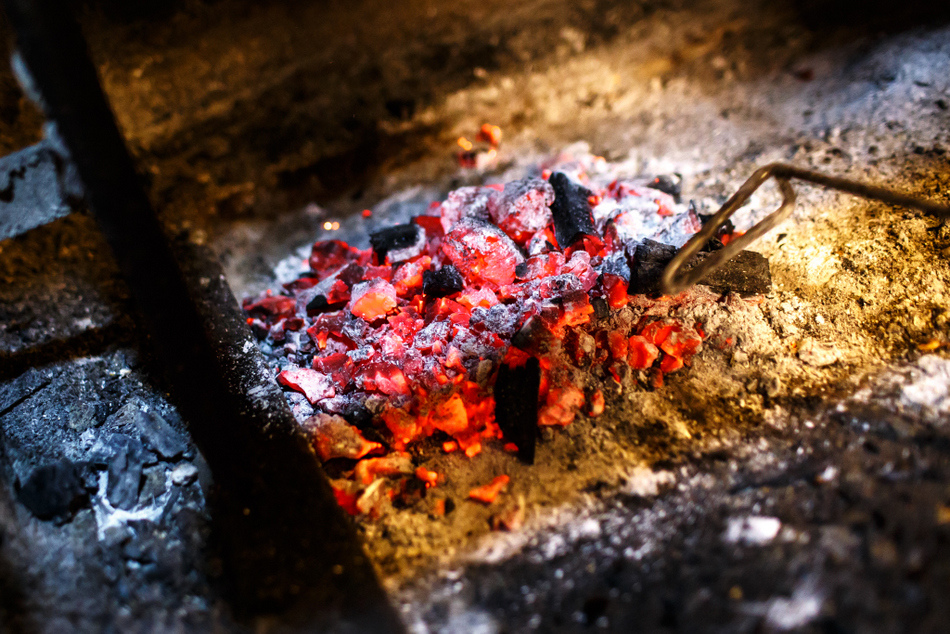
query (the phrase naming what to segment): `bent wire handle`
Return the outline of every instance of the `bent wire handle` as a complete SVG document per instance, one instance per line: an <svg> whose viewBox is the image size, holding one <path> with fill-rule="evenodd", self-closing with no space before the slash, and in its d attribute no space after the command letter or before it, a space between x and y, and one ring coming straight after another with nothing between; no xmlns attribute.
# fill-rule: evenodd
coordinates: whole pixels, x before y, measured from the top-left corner
<svg viewBox="0 0 950 634"><path fill-rule="evenodd" d="M833 176L783 163L772 163L757 170L702 228L679 251L667 266L661 277L660 286L662 294L675 295L701 281L705 276L723 265L740 251L786 219L794 208L796 195L789 181L793 178L838 190L857 196L920 210L939 217L950 218L950 207L888 189L844 178ZM740 236L730 240L726 246L712 253L690 270L684 267L716 233L719 228L742 206L759 187L773 176L776 180L783 199L780 207Z"/></svg>

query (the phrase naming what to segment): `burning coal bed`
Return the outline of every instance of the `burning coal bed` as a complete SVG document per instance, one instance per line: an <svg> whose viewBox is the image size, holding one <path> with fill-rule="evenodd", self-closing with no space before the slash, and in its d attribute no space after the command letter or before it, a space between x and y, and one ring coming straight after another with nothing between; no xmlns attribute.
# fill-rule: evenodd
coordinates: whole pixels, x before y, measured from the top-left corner
<svg viewBox="0 0 950 634"><path fill-rule="evenodd" d="M578 156L562 155L534 168L534 175L502 185L462 187L409 223L373 232L370 249L361 250L334 239L313 244L308 272L286 285L280 294L269 292L243 301L248 320L278 371L277 378L327 470L339 503L351 514L377 519L395 506L420 505L436 518L452 510L453 501L425 494L446 481L446 474L426 467L432 454L459 452L476 461L486 443L496 443L529 464L534 461L539 428L567 428L579 414L593 418L605 412L605 392L660 389L668 373L688 372L691 358L705 346L730 347L734 342L698 323L673 316L692 306L715 304L738 294L753 302L770 288L768 261L759 254L745 251L701 285L674 297L657 295L658 277L675 252L705 221L691 206L680 203L673 180L661 178L644 181L615 178L610 163L589 154ZM467 492L468 502L491 505L510 482L507 473L501 473ZM515 529L524 517L523 505L491 517L493 529ZM729 226L706 249L721 248L734 234Z"/></svg>

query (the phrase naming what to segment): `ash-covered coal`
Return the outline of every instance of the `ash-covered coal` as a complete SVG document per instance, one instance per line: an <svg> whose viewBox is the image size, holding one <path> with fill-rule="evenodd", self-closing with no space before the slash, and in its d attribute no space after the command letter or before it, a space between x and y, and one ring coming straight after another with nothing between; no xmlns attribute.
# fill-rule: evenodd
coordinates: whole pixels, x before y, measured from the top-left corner
<svg viewBox="0 0 950 634"><path fill-rule="evenodd" d="M61 460L35 469L24 482L15 484L16 494L21 503L40 519L64 522L88 502L89 488L87 484L89 472L87 465L66 460Z"/></svg>
<svg viewBox="0 0 950 634"><path fill-rule="evenodd" d="M529 463L533 460L538 427L565 427L581 412L594 416L604 411L604 394L585 379L591 372L602 373L620 386L637 370L646 389L662 385L663 374L680 370L703 345L703 325L663 318L662 313L689 302L714 300L717 295L685 293L678 298L654 298L658 277L677 249L702 225L692 207L679 204L668 194L637 182L615 179L604 162L582 155L551 165L552 169L502 185L462 187L405 224L372 232L367 251L335 240L314 243L307 272L285 285L283 294L266 293L243 302L251 323L278 369L278 380L333 476L339 501L352 512L378 515L388 503L418 496L413 477L431 489L441 478L420 466L416 473L408 449L430 438L446 452L460 451L473 458L486 442L498 441ZM714 284L718 290L764 292L768 287L768 264L760 256ZM606 318L630 305L623 320ZM673 181L652 180L669 190Z"/></svg>

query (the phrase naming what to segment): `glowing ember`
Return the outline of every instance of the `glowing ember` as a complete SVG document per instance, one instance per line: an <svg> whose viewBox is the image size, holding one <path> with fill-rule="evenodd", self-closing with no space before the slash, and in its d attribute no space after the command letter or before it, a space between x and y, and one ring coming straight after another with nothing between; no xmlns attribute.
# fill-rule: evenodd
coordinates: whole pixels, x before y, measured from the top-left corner
<svg viewBox="0 0 950 634"><path fill-rule="evenodd" d="M372 249L362 251L336 239L315 243L308 261L310 272L285 286L286 294L267 294L243 302L253 328L280 356L279 384L303 397L293 403L322 460L342 463L341 478L332 481L339 503L351 512L378 515L388 501L411 490L410 481L423 491L443 481L443 475L415 464L407 449L430 436L445 453L460 452L472 458L489 442L517 452L517 438L504 438L495 420L495 382L500 366L519 367L534 356L540 369L539 393L522 395L538 418L525 423L554 427L568 426L580 412L596 417L605 411L604 394L581 378L596 367L618 382L631 371L645 370L641 384L662 385L663 373L678 371L701 349L705 334L699 324L683 324L665 317L678 302L694 301L687 297L654 299L627 291L667 246L649 240L680 246L701 225L695 214L660 191L624 181L596 182L586 172L604 161L589 156L560 158L544 168L543 178L526 178L501 186L463 187L408 224L380 230L371 235ZM472 490L470 498L489 504L509 480L501 475L490 484ZM497 146L502 134L495 126L484 126L476 140ZM631 315L626 322L606 319L611 310Z"/></svg>
<svg viewBox="0 0 950 634"><path fill-rule="evenodd" d="M481 486L471 490L468 495L469 498L487 504L494 502L497 496L507 485L510 479L508 475L499 475L493 479L491 483Z"/></svg>

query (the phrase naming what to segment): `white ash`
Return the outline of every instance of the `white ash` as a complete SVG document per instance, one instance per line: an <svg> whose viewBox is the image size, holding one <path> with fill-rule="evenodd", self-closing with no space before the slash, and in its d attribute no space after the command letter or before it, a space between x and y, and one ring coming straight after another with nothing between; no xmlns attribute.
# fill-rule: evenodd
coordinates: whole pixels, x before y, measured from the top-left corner
<svg viewBox="0 0 950 634"><path fill-rule="evenodd" d="M838 409L843 411L854 405L867 404L874 404L893 409L898 413L909 417L918 418L941 426L945 425L950 411L950 360L930 354L921 357L914 363L888 370L873 378L870 385L856 392L851 398L839 405Z"/></svg>
<svg viewBox="0 0 950 634"><path fill-rule="evenodd" d="M831 365L838 362L840 357L840 352L834 344L830 343L822 343L811 339L807 339L799 346L798 355L801 360L809 365L817 367L823 367Z"/></svg>
<svg viewBox="0 0 950 634"><path fill-rule="evenodd" d="M621 490L628 495L635 495L643 497L652 497L658 495L662 489L667 488L675 482L675 476L672 472L663 470L657 471L645 466L638 466L631 471L627 480Z"/></svg>
<svg viewBox="0 0 950 634"><path fill-rule="evenodd" d="M747 545L760 545L770 542L778 535L782 525L779 519L774 517L754 516L729 518L723 538L726 542Z"/></svg>
<svg viewBox="0 0 950 634"><path fill-rule="evenodd" d="M798 629L806 626L820 615L825 598L825 595L814 578L810 577L800 583L789 598L781 597L774 598L768 602L765 614L765 621L772 627L778 630L785 631Z"/></svg>

